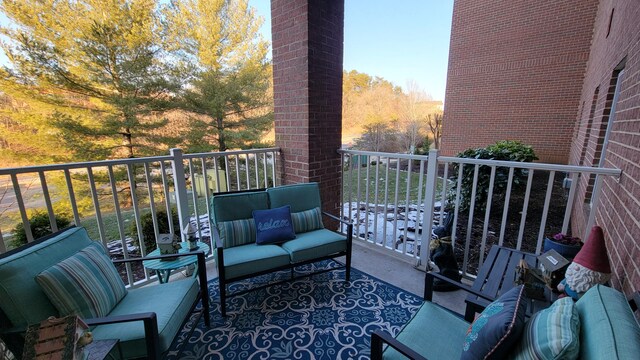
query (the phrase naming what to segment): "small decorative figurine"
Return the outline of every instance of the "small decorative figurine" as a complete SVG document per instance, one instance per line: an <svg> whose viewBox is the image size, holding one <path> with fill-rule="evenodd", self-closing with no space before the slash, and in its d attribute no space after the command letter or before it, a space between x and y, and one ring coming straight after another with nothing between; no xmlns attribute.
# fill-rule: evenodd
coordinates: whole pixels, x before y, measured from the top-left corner
<svg viewBox="0 0 640 360"><path fill-rule="evenodd" d="M190 220L186 226L185 225L184 231L184 235L185 233L187 239L188 249L190 251L194 251L198 249L199 248L197 244L198 238L194 235L196 235L197 230L193 223Z"/></svg>

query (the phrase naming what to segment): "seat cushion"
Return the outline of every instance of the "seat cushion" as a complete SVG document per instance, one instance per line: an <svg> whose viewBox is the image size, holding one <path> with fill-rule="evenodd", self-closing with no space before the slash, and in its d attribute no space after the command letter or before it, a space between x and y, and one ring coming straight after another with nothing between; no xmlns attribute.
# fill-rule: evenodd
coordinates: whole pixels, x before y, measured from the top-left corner
<svg viewBox="0 0 640 360"><path fill-rule="evenodd" d="M108 316L123 315L148 312L155 312L157 316L160 352L166 351L180 329L198 295L199 287L196 279L189 278L184 280L174 281L164 284L156 284L129 290L128 294L122 299ZM124 358L141 357L146 356L146 346L144 336L144 328L142 320L133 322L98 326L92 329L93 337L97 339L119 339Z"/></svg>
<svg viewBox="0 0 640 360"><path fill-rule="evenodd" d="M580 359L637 359L640 352L640 329L625 297L621 292L602 285L596 285L585 293L576 304L579 314L581 327L580 348Z"/></svg>
<svg viewBox="0 0 640 360"><path fill-rule="evenodd" d="M324 227L322 220L322 215L321 211L319 207L314 208L309 210L299 212L291 213L291 216L295 233L298 234L314 230L323 229Z"/></svg>
<svg viewBox="0 0 640 360"><path fill-rule="evenodd" d="M281 246L291 256L291 262L296 263L314 259L333 254L346 250L346 236L324 229L298 234L295 239L285 242Z"/></svg>
<svg viewBox="0 0 640 360"><path fill-rule="evenodd" d="M462 352L462 347L458 345L464 341L466 332L469 324L460 317L455 315L451 312L431 302L425 302L414 316L395 338L401 342L428 359L459 359ZM388 346L383 355L384 359L396 360L405 359L407 358L392 348ZM437 341L442 338L445 341Z"/></svg>
<svg viewBox="0 0 640 360"><path fill-rule="evenodd" d="M232 279L255 273L272 269L288 265L290 257L288 253L278 245L258 245L255 243L225 249L223 255L224 259L225 277L228 279ZM215 252L217 263L217 252Z"/></svg>
<svg viewBox="0 0 640 360"><path fill-rule="evenodd" d="M285 185L267 189L266 191L269 197L270 208L275 208L287 205L291 206L291 212L299 212L311 209L317 207L321 208L321 203L319 187L317 183L301 183L299 184Z"/></svg>
<svg viewBox="0 0 640 360"><path fill-rule="evenodd" d="M294 232L291 218L290 207L287 205L282 207L265 210L253 210L253 218L256 225L256 243L260 245L280 243L289 240L294 239L296 236Z"/></svg>
<svg viewBox="0 0 640 360"><path fill-rule="evenodd" d="M256 241L256 229L254 220L252 218L248 219L242 219L218 222L217 225L218 230L224 248L229 248L235 246L243 245L253 243Z"/></svg>
<svg viewBox="0 0 640 360"><path fill-rule="evenodd" d="M91 244L63 261L48 268L36 276L36 280L58 311L61 316L74 314L86 318L101 317L106 316L127 293L125 286L115 267L99 244Z"/></svg>
<svg viewBox="0 0 640 360"><path fill-rule="evenodd" d="M578 358L580 346L579 342L580 334L580 325L578 312L576 307L572 298L566 297L556 301L548 308L540 311L533 315L531 319L525 324L525 328L521 339L517 344L510 357L519 360L530 360L564 359L569 360Z"/></svg>
<svg viewBox="0 0 640 360"><path fill-rule="evenodd" d="M511 289L487 306L468 328L467 334L462 345L462 354L461 359L504 359L511 349L515 342L519 340L523 330L526 306L524 295L524 286L520 285Z"/></svg>

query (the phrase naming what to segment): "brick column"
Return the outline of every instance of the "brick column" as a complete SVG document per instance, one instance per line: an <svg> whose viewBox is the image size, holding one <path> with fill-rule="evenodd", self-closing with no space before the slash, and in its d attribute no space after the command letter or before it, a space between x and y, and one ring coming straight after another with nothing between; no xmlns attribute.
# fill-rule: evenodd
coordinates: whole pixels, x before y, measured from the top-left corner
<svg viewBox="0 0 640 360"><path fill-rule="evenodd" d="M283 166L283 183L320 182L324 210L336 213L339 207L341 192L341 161L337 151L341 145L344 0L271 0L273 51L273 68L276 145L282 148Z"/></svg>

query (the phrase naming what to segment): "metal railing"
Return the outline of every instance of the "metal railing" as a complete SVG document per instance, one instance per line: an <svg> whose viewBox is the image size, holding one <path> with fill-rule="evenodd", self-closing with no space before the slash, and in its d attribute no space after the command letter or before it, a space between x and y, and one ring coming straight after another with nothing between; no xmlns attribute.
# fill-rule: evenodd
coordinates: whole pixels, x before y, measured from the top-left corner
<svg viewBox="0 0 640 360"><path fill-rule="evenodd" d="M541 253L545 235L558 232L567 233L570 229L570 222L576 201L576 191L580 176L596 175L591 202L594 208L598 206L603 177L608 176L620 177L621 170L578 166L471 159L441 156L434 150L427 156L339 150L343 160L343 216L353 220L355 238L370 246L384 250L389 254L414 261L421 266L426 266L433 229L443 224L447 216L454 216L449 233L457 256L461 259L463 274L471 278L483 262L485 254L493 244ZM548 224L551 213L562 216L562 226L554 229ZM544 200L539 208L529 208L533 190L538 199L544 193ZM585 238L594 221L595 211L589 212L585 234L576 234Z"/></svg>
<svg viewBox="0 0 640 360"><path fill-rule="evenodd" d="M169 156L163 156L0 169L0 254L7 251L16 238L11 232L17 224L22 224L27 243L33 241L30 216L36 211L46 214L51 230L58 231L56 218L68 214L74 224L87 227L94 239L100 241L112 252L121 251L124 258L129 258L133 250L138 249L136 256L146 256L146 250L144 241L143 216L151 218L154 237L158 236L162 222L168 225L167 232L181 234L189 222L194 223L198 238L208 237L209 221L209 196L215 192L243 190L276 186L279 180L278 165L279 147L254 150L185 154L179 149L172 149ZM143 280L135 277L129 264L126 269L129 285L149 281L150 274L145 272ZM177 211L180 229L175 229L171 213ZM159 211L166 213L166 219L160 219Z"/></svg>

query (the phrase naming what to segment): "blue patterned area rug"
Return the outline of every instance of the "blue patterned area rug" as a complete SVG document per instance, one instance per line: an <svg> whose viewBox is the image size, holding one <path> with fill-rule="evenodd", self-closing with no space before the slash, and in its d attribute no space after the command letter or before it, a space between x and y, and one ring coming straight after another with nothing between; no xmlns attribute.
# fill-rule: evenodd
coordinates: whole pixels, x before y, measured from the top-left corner
<svg viewBox="0 0 640 360"><path fill-rule="evenodd" d="M201 319L192 335L186 339L193 325L195 314L172 344L167 359L368 359L370 355L370 336L375 329L384 329L395 336L422 305L422 298L352 268L350 284L344 281L345 269L334 270L260 288L227 299L227 317L223 318L220 313L219 290L217 279L209 281L209 290L211 301L211 326L208 330ZM283 271L233 283L230 287L230 294L289 278L290 271ZM296 276L321 269L339 267L333 260L296 268ZM178 355L178 350L184 345L183 351Z"/></svg>

